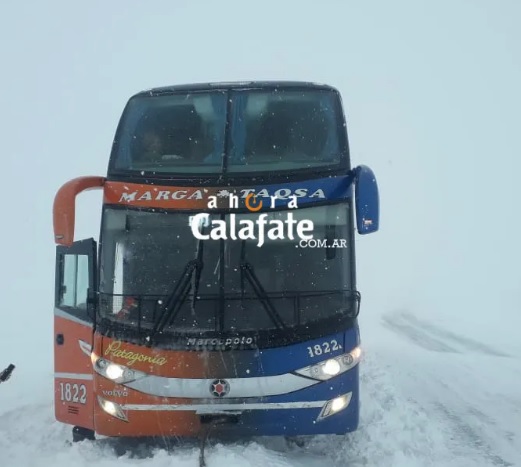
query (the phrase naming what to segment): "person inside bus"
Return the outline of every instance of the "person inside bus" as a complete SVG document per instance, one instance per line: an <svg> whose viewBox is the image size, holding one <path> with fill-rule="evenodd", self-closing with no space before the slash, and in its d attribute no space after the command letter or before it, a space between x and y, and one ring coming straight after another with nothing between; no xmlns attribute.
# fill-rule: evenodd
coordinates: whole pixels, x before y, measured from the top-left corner
<svg viewBox="0 0 521 467"><path fill-rule="evenodd" d="M175 151L176 153L168 150L167 143L157 130L153 129L147 129L141 136L137 138L137 146L135 154L135 158L138 162L150 165L164 166L167 162L178 160L183 160L186 155L186 152L178 154L177 152L183 152L181 151Z"/></svg>
<svg viewBox="0 0 521 467"><path fill-rule="evenodd" d="M162 165L175 163L175 161L185 162L199 162L207 153L206 140L203 129L201 117L194 111L189 110L194 106L181 106L189 109L176 109L176 112L161 121L158 121L155 126L144 131L140 138L138 138L138 146L139 160L143 162L152 163L156 163Z"/></svg>
<svg viewBox="0 0 521 467"><path fill-rule="evenodd" d="M159 162L163 155L163 143L159 134L159 133L153 130L148 130L143 134L142 141L142 145L143 149L142 152L141 157L143 161L152 162Z"/></svg>

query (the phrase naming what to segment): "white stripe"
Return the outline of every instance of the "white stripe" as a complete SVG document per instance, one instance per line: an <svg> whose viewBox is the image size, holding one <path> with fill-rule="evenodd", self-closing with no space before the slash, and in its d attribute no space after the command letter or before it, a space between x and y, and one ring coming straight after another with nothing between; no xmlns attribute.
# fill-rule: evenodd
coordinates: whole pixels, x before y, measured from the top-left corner
<svg viewBox="0 0 521 467"><path fill-rule="evenodd" d="M54 374L54 378L67 379L90 380L93 380L93 374L73 373L64 373L58 372Z"/></svg>
<svg viewBox="0 0 521 467"><path fill-rule="evenodd" d="M199 414L210 413L218 413L228 411L240 412L244 411L253 410L291 409L296 409L319 408L325 405L328 401L301 401L297 402L263 403L250 403L228 404L214 403L216 404L179 404L181 405L171 404L152 405L148 404L129 404L120 406L125 410L144 411L194 411Z"/></svg>
<svg viewBox="0 0 521 467"><path fill-rule="evenodd" d="M234 378L225 378L229 385L229 392L223 398L263 397L286 394L306 388L321 382L289 373L280 375L260 377ZM126 384L125 386L149 395L164 397L173 397L197 399L202 398L207 398L212 395L211 386L215 379L170 378L152 375L148 375Z"/></svg>
<svg viewBox="0 0 521 467"><path fill-rule="evenodd" d="M64 311L58 308L54 308L54 315L86 326L88 327L92 327L93 326L92 322L91 322L87 320L83 320Z"/></svg>

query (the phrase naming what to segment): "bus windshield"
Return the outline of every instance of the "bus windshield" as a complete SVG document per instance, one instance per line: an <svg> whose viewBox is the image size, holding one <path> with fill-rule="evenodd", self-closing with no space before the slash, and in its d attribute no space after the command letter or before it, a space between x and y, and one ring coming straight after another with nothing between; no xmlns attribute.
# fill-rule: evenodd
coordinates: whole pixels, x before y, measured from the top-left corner
<svg viewBox="0 0 521 467"><path fill-rule="evenodd" d="M352 294L353 278L351 274L352 246L349 242L349 205L344 203L299 209L294 218L314 220L314 239L325 239L329 244L335 239L344 239L343 248L308 248L299 245L299 240L268 240L260 248L254 240L199 240L195 238L189 225L192 214L180 212L155 212L106 208L103 219L100 289L102 300L100 311L103 317L137 326L141 329L152 329L164 312L163 306L182 283L189 287L191 294L176 296L181 301L178 311L165 326L165 332L199 333L203 331L229 332L266 330L307 324L352 313ZM187 266L197 259L201 259L201 268L192 274L187 274ZM211 214L215 218L227 220L228 214ZM281 216L286 211L274 211L269 216ZM253 218L254 213L244 213L241 218Z"/></svg>
<svg viewBox="0 0 521 467"><path fill-rule="evenodd" d="M157 96L139 95L130 100L123 114L115 141L110 167L114 172L179 173L207 174L264 172L337 166L346 159L347 145L339 96L333 91L311 89L307 90L279 89L273 90L251 90L183 92Z"/></svg>

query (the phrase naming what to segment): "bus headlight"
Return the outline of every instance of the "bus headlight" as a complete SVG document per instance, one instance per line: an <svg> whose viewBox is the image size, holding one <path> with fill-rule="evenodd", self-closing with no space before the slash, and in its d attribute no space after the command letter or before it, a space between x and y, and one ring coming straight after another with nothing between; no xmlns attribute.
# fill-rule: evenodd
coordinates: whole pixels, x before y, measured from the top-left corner
<svg viewBox="0 0 521 467"><path fill-rule="evenodd" d="M359 363L361 355L361 351L360 347L356 347L349 352L333 358L318 363L295 371L298 374L315 379L324 381L343 373L351 369Z"/></svg>
<svg viewBox="0 0 521 467"><path fill-rule="evenodd" d="M119 364L111 362L105 359L92 354L93 369L102 376L118 384L125 384L145 377L147 374L138 370L134 370Z"/></svg>

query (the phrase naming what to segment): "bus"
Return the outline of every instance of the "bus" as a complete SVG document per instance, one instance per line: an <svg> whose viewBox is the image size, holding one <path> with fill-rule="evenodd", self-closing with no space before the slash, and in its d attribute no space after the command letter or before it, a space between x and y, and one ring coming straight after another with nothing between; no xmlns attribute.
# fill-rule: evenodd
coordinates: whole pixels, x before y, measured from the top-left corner
<svg viewBox="0 0 521 467"><path fill-rule="evenodd" d="M374 171L364 165L351 167L345 116L340 92L332 86L305 82L256 81L181 85L150 89L133 95L126 104L115 133L106 176L82 176L66 182L55 194L53 219L56 248L54 326L55 419L72 427L74 441L104 437L146 438L155 437L197 438L208 432L239 438L247 436L281 436L292 439L321 434L345 434L359 427L359 364L362 354L358 320L361 296L356 285L355 238L379 230L379 193ZM99 238L75 239L75 199L82 191L99 189L103 190Z"/></svg>

